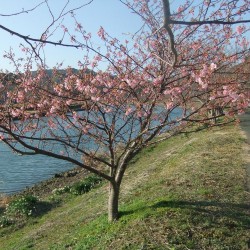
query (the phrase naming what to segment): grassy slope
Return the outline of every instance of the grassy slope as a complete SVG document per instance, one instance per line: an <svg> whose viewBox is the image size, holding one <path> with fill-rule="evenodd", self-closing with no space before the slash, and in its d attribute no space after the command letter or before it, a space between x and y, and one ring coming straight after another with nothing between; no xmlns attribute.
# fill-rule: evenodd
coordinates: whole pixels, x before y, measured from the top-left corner
<svg viewBox="0 0 250 250"><path fill-rule="evenodd" d="M249 193L245 191L244 152L242 148L244 141L237 127L220 128L187 136L180 136L164 142L156 147L148 148L135 159L125 177L122 188L121 203L121 217L118 222L111 224L107 223L106 207L107 199L107 187L106 183L100 187L84 195L76 197L72 196L68 197L56 208L37 218L31 219L26 226L13 232L11 228L0 229L0 249L95 249L226 249L247 249L247 243L250 235L247 226L250 222L247 212L247 203Z"/></svg>

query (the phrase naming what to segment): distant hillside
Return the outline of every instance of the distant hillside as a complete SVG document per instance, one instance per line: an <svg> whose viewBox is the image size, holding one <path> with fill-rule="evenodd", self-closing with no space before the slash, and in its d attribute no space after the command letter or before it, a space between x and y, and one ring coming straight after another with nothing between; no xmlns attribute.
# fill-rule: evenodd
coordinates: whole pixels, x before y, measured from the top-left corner
<svg viewBox="0 0 250 250"><path fill-rule="evenodd" d="M7 91L14 88L16 85L17 87L17 81L22 75L23 74L5 73L0 73L0 86L2 86L0 89L0 104L2 104L6 101L7 95ZM76 68L72 68L68 69L61 69L57 71L60 78L58 78L58 81L58 82L62 81L65 76L67 75L67 71L69 70L74 74L79 74L83 75L85 74L89 75L90 74L94 75L96 74L94 71L87 69L83 71L84 70L74 69ZM53 74L53 69L46 69L47 77L51 77ZM36 76L38 71L32 71L32 75L35 77ZM55 81L57 81L57 80L53 79Z"/></svg>
<svg viewBox="0 0 250 250"><path fill-rule="evenodd" d="M62 75L66 75L68 70L72 71L73 74L79 74L80 72L83 73L83 72L83 71L78 69L74 68L71 68L67 69L61 69L57 70L58 73ZM89 69L88 69L84 70L84 72L84 73L89 74L96 74L95 72ZM53 69L47 69L46 71L47 75L52 76L53 72ZM37 74L37 71L32 71L32 74L35 75Z"/></svg>

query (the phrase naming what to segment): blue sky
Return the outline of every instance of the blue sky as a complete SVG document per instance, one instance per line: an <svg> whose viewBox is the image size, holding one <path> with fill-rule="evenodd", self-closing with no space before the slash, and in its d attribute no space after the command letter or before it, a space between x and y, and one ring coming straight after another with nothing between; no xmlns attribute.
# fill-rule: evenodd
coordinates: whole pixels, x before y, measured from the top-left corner
<svg viewBox="0 0 250 250"><path fill-rule="evenodd" d="M95 36L101 25L112 35L121 39L126 39L121 34L128 33L135 33L141 26L140 19L129 11L126 7L116 0L94 0L91 5L87 6L76 12L78 20L86 30L92 33L94 42L96 41ZM10 17L0 17L0 24L5 26L18 32L25 35L29 35L32 37L39 37L45 29L51 22L52 19L48 10L44 4L42 6L33 11L28 14L24 14ZM57 63L63 62L64 67L70 66L77 67L77 61L84 57L84 52L79 50L62 48L46 45L46 61L50 68L52 67ZM3 58L4 51L8 51L11 46L17 57L23 55L19 46L19 44L24 42L22 40L9 34L4 31L0 30L1 41L0 46L0 53L1 59L0 70L12 70L12 67L9 63L9 61ZM1 1L1 7L0 14L8 14L18 12L24 9L29 9L35 6L41 2L41 0L10 0L8 1ZM50 0L49 2L52 12L57 16L64 6L67 1L65 0ZM68 9L75 7L87 2L89 0L73 0L68 7ZM64 23L69 29L73 27L74 22L70 16L65 17ZM58 40L60 40L59 35Z"/></svg>
<svg viewBox="0 0 250 250"><path fill-rule="evenodd" d="M111 35L121 40L129 37L123 34L134 33L141 27L142 23L140 19L117 0L95 0L90 4L75 12L78 20L87 31L92 33L93 40L96 46L100 45L96 36L97 32L101 25ZM44 4L32 12L10 17L4 17L0 16L0 24L24 35L28 35L35 38L39 38L43 32L48 26L52 20L51 16L45 4ZM82 60L85 54L84 51L73 49L68 49L47 45L45 45L46 63L51 68L58 63L63 63L63 67L71 66L77 68L77 64L79 60ZM8 60L3 57L4 52L12 48L15 53L16 57L22 57L24 56L20 48L20 43L25 43L20 39L15 37L0 29L0 35L1 39L0 46L0 70L4 71L7 70L12 71L13 69ZM1 7L0 14L9 14L21 11L23 9L29 9L44 1L44 0L10 0L6 1L1 1ZM55 17L59 14L67 1L68 0L47 0ZM88 2L90 0L71 0L70 4L67 8L68 10ZM64 18L64 24L69 29L74 30L74 20L69 16ZM170 0L172 10L177 8L177 5L182 4L183 0ZM54 41L59 41L61 37L61 28L60 30L53 38ZM194 0L196 4L202 0ZM250 13L246 15L249 18Z"/></svg>

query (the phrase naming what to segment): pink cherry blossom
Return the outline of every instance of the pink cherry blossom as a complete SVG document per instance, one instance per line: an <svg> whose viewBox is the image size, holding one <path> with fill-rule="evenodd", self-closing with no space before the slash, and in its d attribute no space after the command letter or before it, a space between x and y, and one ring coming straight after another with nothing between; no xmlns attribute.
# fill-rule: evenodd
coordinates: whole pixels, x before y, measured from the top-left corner
<svg viewBox="0 0 250 250"><path fill-rule="evenodd" d="M244 26L240 25L238 26L237 26L236 30L238 34L242 34L244 30Z"/></svg>
<svg viewBox="0 0 250 250"><path fill-rule="evenodd" d="M105 40L105 32L102 26L101 26L97 34L98 34L98 35L101 39Z"/></svg>
<svg viewBox="0 0 250 250"><path fill-rule="evenodd" d="M217 67L217 65L215 63L211 63L210 66L210 68L213 72Z"/></svg>

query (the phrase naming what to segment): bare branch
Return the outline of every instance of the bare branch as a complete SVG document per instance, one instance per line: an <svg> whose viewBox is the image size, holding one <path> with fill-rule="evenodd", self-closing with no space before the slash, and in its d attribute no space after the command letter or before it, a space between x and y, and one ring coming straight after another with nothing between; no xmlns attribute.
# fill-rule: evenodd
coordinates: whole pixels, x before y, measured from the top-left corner
<svg viewBox="0 0 250 250"><path fill-rule="evenodd" d="M40 3L34 7L30 9L24 10L24 9L21 11L15 13L7 14L1 14L0 12L0 16L5 17L9 17L18 15L23 14L28 14L28 13L33 11L42 5L46 2L46 0Z"/></svg>
<svg viewBox="0 0 250 250"><path fill-rule="evenodd" d="M66 44L58 42L56 42L45 40L41 38L42 39L32 38L33 37L23 35L6 27L2 25L0 25L0 29L4 30L11 34L12 35L16 36L26 41L30 41L37 42L45 44L58 45L63 47L67 47L78 48L82 47L82 45L78 45Z"/></svg>
<svg viewBox="0 0 250 250"><path fill-rule="evenodd" d="M245 20L233 21L229 21L213 20L196 21L183 21L173 20L169 20L169 23L172 24L177 24L190 26L194 25L198 25L213 24L228 25L232 25L246 23L250 23L250 20Z"/></svg>

